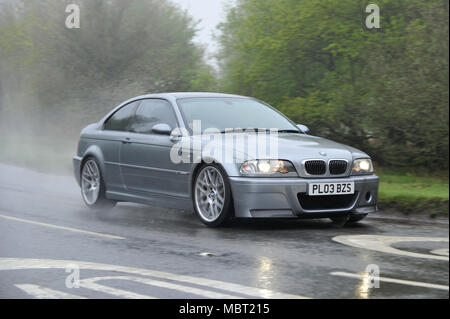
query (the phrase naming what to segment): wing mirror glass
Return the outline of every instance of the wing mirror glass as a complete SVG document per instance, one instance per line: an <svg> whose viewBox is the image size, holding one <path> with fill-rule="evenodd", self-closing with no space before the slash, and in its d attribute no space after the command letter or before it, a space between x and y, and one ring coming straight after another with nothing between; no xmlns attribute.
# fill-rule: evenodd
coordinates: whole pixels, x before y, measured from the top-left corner
<svg viewBox="0 0 450 319"><path fill-rule="evenodd" d="M170 135L172 130L170 126L169 125L164 123L159 123L161 124L156 124L156 125L152 127L152 132L155 134L166 135Z"/></svg>

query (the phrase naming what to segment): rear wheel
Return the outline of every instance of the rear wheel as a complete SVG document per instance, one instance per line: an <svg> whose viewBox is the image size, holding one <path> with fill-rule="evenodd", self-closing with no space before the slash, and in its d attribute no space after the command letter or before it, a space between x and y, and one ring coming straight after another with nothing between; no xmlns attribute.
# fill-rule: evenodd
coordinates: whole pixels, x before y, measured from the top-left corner
<svg viewBox="0 0 450 319"><path fill-rule="evenodd" d="M219 165L213 164L202 166L196 175L193 186L193 195L194 207L202 222L209 227L217 227L225 225L234 215L233 200L232 202L231 190L226 173L224 171Z"/></svg>
<svg viewBox="0 0 450 319"><path fill-rule="evenodd" d="M92 158L88 158L83 164L81 172L81 189L82 197L85 203L89 208L98 209L106 209L114 207L117 202L107 199L105 195L105 187L99 166L96 160Z"/></svg>

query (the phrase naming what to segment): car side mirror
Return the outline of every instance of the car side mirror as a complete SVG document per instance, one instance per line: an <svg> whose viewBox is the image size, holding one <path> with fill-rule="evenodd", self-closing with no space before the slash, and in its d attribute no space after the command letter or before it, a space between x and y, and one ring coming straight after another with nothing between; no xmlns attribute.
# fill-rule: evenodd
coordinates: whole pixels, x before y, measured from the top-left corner
<svg viewBox="0 0 450 319"><path fill-rule="evenodd" d="M307 133L309 132L309 128L305 125L301 124L297 124L297 126L302 132Z"/></svg>
<svg viewBox="0 0 450 319"><path fill-rule="evenodd" d="M152 127L152 131L154 134L165 135L170 135L172 130L170 126L169 125L164 123L159 123L161 124L156 124L156 125Z"/></svg>

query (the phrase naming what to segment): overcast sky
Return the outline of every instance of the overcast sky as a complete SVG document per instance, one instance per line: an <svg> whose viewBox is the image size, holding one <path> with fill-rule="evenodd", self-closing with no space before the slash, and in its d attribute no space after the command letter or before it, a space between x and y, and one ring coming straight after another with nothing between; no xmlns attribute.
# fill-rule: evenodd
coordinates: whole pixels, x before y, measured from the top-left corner
<svg viewBox="0 0 450 319"><path fill-rule="evenodd" d="M233 4L235 0L170 0L173 2L181 6L182 8L187 10L191 16L193 16L195 20L202 20L198 26L199 30L197 36L196 41L207 46L207 52L210 54L214 54L217 50L217 43L214 42L212 35L215 31L218 24L224 20L225 16L225 8ZM210 61L214 63L214 59L209 59Z"/></svg>

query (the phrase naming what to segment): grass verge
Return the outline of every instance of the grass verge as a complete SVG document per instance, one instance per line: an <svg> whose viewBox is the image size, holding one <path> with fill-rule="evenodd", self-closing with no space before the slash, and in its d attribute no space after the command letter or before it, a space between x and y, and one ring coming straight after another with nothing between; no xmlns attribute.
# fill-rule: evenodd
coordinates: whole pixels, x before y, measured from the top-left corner
<svg viewBox="0 0 450 319"><path fill-rule="evenodd" d="M432 216L440 215L444 214L448 216L449 208L449 188L448 171L440 175L423 176L410 173L398 174L383 171L376 173L380 176L379 199L379 209L392 208L407 214L414 213L426 213Z"/></svg>

